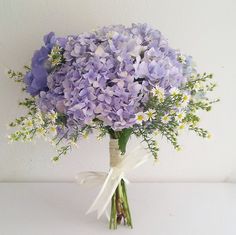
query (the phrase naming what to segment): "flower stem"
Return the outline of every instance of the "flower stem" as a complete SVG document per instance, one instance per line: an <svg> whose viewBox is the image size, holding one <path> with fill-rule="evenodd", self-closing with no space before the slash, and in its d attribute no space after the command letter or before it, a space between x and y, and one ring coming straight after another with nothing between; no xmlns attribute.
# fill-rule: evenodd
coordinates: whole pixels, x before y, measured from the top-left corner
<svg viewBox="0 0 236 235"><path fill-rule="evenodd" d="M126 186L124 181L122 178L121 182L122 190L123 190L123 194L124 198L123 197L124 202L123 205L124 203L124 208L126 213L127 223L127 225L131 227L132 228L133 228L131 215L128 202L127 193Z"/></svg>
<svg viewBox="0 0 236 235"><path fill-rule="evenodd" d="M132 221L129 207L128 202L126 189L124 180L122 179L113 195L111 202L111 212L109 228L112 229L117 229L117 224L121 224L122 220L125 226L126 225L132 228L133 228L132 223Z"/></svg>
<svg viewBox="0 0 236 235"><path fill-rule="evenodd" d="M133 228L132 222L131 215L128 202L126 188L125 183L123 179L121 179L112 197L111 202L111 210L109 228L112 229L117 229L117 224L121 224L123 221L123 223L131 228ZM113 139L117 139L118 141L118 145L120 153L119 157L125 157L124 154L126 149L126 145L128 141L131 134L131 130L129 129L125 129L122 131L118 132L114 131L111 129L109 129L110 138Z"/></svg>
<svg viewBox="0 0 236 235"><path fill-rule="evenodd" d="M112 197L111 204L111 212L110 219L109 228L111 229L115 229L117 228L117 224L116 213L117 215L116 208L116 193L114 193Z"/></svg>

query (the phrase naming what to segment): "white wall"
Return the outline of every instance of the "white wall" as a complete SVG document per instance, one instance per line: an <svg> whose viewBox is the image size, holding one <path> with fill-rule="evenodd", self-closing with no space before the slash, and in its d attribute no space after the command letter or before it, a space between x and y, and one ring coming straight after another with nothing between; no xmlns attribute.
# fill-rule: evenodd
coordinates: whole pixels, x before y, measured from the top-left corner
<svg viewBox="0 0 236 235"><path fill-rule="evenodd" d="M133 22L146 22L159 29L168 38L171 45L176 48L180 48L183 52L193 55L202 73L206 71L214 73L219 86L215 95L221 98L221 102L215 106L213 111L203 116L202 125L210 130L213 136L212 140L203 140L190 133L185 133L180 140L184 147L182 152L176 153L168 143L164 140L160 142L160 164L154 165L152 161L134 171L131 178L138 180L163 181L236 181L236 143L235 139L236 127L236 97L235 93L236 85L236 71L235 67L236 57L236 0L200 0L196 1L186 0L171 1L167 0L101 0L97 1L87 0L50 0L0 0L0 75L1 79L0 96L0 181L36 181L73 180L75 174L82 170L108 170L108 138L98 143L93 135L88 141L81 141L79 148L63 159L59 163L53 164L50 159L53 154L53 150L46 142L38 141L34 144L25 144L19 143L7 145L6 137L7 133L6 124L20 114L21 110L17 106L17 102L22 96L17 85L5 77L4 72L7 68L19 69L25 64L29 64L33 51L42 45L42 36L49 31L55 31L57 35L73 34L91 30L96 27L111 24L129 24ZM137 144L138 140L132 140L131 146Z"/></svg>

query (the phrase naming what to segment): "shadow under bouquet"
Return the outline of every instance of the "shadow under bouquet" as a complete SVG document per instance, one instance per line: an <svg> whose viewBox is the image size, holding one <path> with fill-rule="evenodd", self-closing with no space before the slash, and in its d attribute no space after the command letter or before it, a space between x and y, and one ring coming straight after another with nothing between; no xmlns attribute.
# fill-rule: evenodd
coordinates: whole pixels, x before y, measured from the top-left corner
<svg viewBox="0 0 236 235"><path fill-rule="evenodd" d="M167 41L159 31L151 28L145 24L132 24L131 28L119 25L100 28L91 32L63 37L58 37L52 32L44 36L44 45L33 54L31 65L22 72L8 71L9 77L23 84L23 90L29 94L19 105L26 107L27 111L26 115L18 118L9 125L17 129L8 137L13 141L29 141L38 136L46 138L56 147L57 154L53 158L54 162L58 160L76 145L80 137L84 137L97 130L99 139L106 135L110 135L110 171L106 178L101 190L89 211L97 210L99 218L111 201L111 210L109 222L109 227L113 229L117 228L117 224L123 223L132 227L131 215L127 198L125 172L141 164L147 158L138 154L126 154L126 145L131 135L135 135L145 143L148 152L156 159L158 158L158 148L156 136L160 135L164 137L178 150L180 149L177 140L180 131L186 128L197 133L200 137L209 137L209 133L198 126L199 121L198 110L210 111L213 103L219 101L208 99L207 94L214 89L216 85L212 80L212 74L199 74L191 56L185 55L169 46Z"/></svg>

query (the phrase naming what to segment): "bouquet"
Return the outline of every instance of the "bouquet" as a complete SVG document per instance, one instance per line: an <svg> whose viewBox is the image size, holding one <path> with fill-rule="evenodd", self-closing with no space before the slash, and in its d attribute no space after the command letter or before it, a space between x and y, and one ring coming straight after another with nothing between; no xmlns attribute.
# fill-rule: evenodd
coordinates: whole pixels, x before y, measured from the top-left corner
<svg viewBox="0 0 236 235"><path fill-rule="evenodd" d="M198 126L200 119L197 110L210 111L213 103L219 101L209 99L207 95L217 86L213 81L212 74L205 73L199 74L191 57L184 54L170 47L165 37L158 31L145 24L132 24L131 28L119 25L100 28L91 32L63 37L58 37L52 32L44 36L44 44L40 49L36 50L32 58L31 66L25 66L24 72L8 71L9 76L17 82L23 83L22 89L29 95L18 104L27 108L27 114L16 119L9 125L17 129L8 137L13 141L30 141L36 137L43 137L56 147L56 154L52 160L57 161L77 144L80 138L89 136L95 129L99 139L106 135L110 135L110 159L111 169L98 196L89 211L97 210L99 218L102 214L111 200L110 228L114 229L122 222L132 228L131 215L127 198L125 174L128 170L137 166L146 160L146 156L140 156L136 153L126 154L126 146L129 139L133 134L145 143L148 152L156 159L158 158L158 146L156 136L163 136L173 145L176 150L180 149L177 139L183 128L195 132L202 137L210 137L210 133Z"/></svg>

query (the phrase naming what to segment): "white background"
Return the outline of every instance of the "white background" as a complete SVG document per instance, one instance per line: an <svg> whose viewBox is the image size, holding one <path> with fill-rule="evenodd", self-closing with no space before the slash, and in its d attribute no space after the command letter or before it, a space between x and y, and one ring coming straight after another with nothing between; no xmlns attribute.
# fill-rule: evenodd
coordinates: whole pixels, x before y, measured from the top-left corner
<svg viewBox="0 0 236 235"><path fill-rule="evenodd" d="M55 164L50 161L55 151L44 141L37 141L33 144L26 144L20 143L8 144L6 137L11 130L7 130L7 123L23 112L16 104L23 96L17 84L8 79L4 74L7 68L20 69L25 64L29 64L33 51L42 45L42 36L52 30L58 35L73 34L91 30L99 26L114 24L122 24L129 25L133 22L145 22L158 29L168 38L171 46L193 56L198 65L200 72L213 72L218 83L218 87L215 96L221 98L221 102L216 104L212 112L203 115L202 126L208 128L213 136L211 140L203 140L191 133L184 133L179 141L183 146L183 151L176 153L165 140L160 140L160 164L155 164L151 161L133 172L131 178L138 181L171 181L232 182L236 180L236 155L235 151L236 115L235 95L236 83L235 57L236 53L236 0L182 0L176 1L162 0L101 0L97 1L87 0L66 0L62 1L56 0L47 1L43 0L36 1L24 0L0 0L0 77L1 81L0 88L0 181L72 181L76 173L83 170L108 170L108 138L98 142L93 135L88 141L81 140L79 148ZM130 143L131 148L140 142L134 139Z"/></svg>

